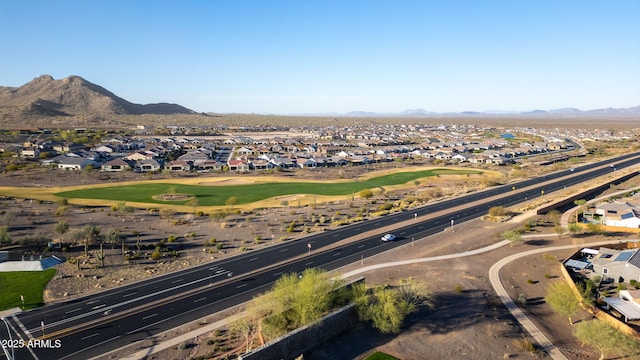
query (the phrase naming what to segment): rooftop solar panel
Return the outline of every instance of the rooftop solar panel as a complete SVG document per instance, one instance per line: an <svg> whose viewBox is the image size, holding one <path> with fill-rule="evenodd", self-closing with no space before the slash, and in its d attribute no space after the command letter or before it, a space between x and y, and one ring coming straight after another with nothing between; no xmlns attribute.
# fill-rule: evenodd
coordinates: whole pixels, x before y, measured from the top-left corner
<svg viewBox="0 0 640 360"><path fill-rule="evenodd" d="M633 252L632 251L628 251L626 252L622 252L613 260L616 261L627 261L633 254Z"/></svg>

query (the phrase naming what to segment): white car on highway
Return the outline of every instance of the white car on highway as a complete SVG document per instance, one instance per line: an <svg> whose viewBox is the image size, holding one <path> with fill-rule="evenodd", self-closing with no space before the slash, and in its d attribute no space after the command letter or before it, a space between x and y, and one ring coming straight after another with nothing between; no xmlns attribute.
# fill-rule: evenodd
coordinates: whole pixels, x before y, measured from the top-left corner
<svg viewBox="0 0 640 360"><path fill-rule="evenodd" d="M381 240L386 242L390 241L394 241L392 240L396 239L396 235L392 234L387 234L383 236L382 235Z"/></svg>

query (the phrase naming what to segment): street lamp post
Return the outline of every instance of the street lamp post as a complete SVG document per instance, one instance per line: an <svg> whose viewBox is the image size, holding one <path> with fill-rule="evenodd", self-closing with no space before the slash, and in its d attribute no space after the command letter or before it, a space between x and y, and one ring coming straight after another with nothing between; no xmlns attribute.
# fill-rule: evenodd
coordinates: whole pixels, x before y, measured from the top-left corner
<svg viewBox="0 0 640 360"><path fill-rule="evenodd" d="M451 231L454 232L454 219L451 219Z"/></svg>

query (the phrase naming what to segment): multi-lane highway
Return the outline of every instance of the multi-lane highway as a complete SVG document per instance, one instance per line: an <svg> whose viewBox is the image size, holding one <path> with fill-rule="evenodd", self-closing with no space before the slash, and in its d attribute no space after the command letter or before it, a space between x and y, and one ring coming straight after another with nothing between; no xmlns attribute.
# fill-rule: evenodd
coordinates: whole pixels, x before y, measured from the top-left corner
<svg viewBox="0 0 640 360"><path fill-rule="evenodd" d="M510 206L529 199L533 199L590 179L608 174L640 162L640 154L635 153L614 159L548 175L544 177L498 187L405 212L321 233L299 240L286 242L168 275L121 287L95 295L45 307L6 318L13 338L50 340L42 348L16 349L16 357L20 359L85 359L102 354L251 299L255 295L266 290L281 274L302 271L306 268L315 267L332 270L374 255L407 242L412 238L419 239L485 214L491 206ZM378 229L400 223L408 224L394 231L400 238L394 242L381 242ZM335 246L337 242L363 233L372 234L361 239ZM7 330L0 330L0 338L4 338Z"/></svg>

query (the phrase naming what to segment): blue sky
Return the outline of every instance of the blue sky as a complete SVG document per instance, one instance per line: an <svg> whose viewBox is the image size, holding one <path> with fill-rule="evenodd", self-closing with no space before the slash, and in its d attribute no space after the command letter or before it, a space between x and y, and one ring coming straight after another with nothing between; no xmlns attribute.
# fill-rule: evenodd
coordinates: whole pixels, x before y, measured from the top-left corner
<svg viewBox="0 0 640 360"><path fill-rule="evenodd" d="M314 1L240 0L183 1L139 0L56 0L0 0L0 86L19 86L44 73L59 79L76 74L135 103L175 102L200 112L281 114L361 111L394 112L418 108L439 112L503 110L524 111L535 109L629 107L640 104L640 1L541 0L533 1L318 0Z"/></svg>

